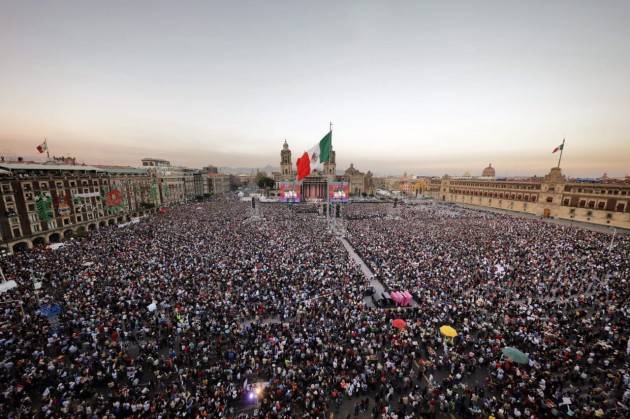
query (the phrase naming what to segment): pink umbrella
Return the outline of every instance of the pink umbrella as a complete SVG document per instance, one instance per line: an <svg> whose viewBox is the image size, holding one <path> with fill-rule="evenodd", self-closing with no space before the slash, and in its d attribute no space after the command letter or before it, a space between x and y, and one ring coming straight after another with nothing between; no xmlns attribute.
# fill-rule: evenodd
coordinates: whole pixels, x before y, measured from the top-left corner
<svg viewBox="0 0 630 419"><path fill-rule="evenodd" d="M400 292L394 292L393 294L394 300L397 304L401 305L403 304L403 300L404 298Z"/></svg>
<svg viewBox="0 0 630 419"><path fill-rule="evenodd" d="M407 291L405 291L404 290L403 295L405 299L405 305L410 305L412 300L412 295Z"/></svg>

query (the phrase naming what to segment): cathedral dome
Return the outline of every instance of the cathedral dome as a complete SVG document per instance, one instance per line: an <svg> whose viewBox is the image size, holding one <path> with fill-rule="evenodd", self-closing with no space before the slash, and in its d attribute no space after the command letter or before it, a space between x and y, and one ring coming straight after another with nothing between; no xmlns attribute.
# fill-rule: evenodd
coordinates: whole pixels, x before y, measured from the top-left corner
<svg viewBox="0 0 630 419"><path fill-rule="evenodd" d="M483 169L482 174L483 177L495 177L495 170L491 165L489 162L489 166Z"/></svg>

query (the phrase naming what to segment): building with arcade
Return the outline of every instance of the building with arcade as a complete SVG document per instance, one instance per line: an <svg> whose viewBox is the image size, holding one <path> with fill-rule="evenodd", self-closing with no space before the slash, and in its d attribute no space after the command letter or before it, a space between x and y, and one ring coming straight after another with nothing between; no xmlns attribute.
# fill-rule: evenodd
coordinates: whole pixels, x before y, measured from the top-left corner
<svg viewBox="0 0 630 419"><path fill-rule="evenodd" d="M630 229L630 179L612 179L605 177L598 179L567 179L559 167L554 167L543 177L519 178L494 178L494 168L488 166L481 177L451 177L447 175L441 178L430 179L426 194L438 201L465 204L532 214L543 217L549 217Z"/></svg>

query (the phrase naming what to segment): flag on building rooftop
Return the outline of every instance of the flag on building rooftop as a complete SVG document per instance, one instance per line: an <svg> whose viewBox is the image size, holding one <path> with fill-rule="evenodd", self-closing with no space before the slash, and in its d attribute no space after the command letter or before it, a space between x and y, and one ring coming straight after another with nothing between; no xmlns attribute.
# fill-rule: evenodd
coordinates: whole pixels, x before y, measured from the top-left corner
<svg viewBox="0 0 630 419"><path fill-rule="evenodd" d="M329 161L331 155L332 145L332 131L329 131L319 142L299 158L298 158L296 163L297 167L297 180L301 180L315 170L322 170L323 164Z"/></svg>
<svg viewBox="0 0 630 419"><path fill-rule="evenodd" d="M39 153L43 153L48 150L47 142L46 140L41 144L36 147L36 148Z"/></svg>
<svg viewBox="0 0 630 419"><path fill-rule="evenodd" d="M552 152L552 154L557 152L563 150L564 144L564 140L563 143L556 147Z"/></svg>

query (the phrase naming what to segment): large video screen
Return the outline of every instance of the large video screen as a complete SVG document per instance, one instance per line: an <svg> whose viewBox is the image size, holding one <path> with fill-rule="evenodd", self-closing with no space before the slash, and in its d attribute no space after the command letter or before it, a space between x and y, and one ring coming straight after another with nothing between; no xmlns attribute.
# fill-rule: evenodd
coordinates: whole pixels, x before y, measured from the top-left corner
<svg viewBox="0 0 630 419"><path fill-rule="evenodd" d="M329 182L328 187L329 201L332 203L347 203L349 199L349 182Z"/></svg>
<svg viewBox="0 0 630 419"><path fill-rule="evenodd" d="M297 182L279 182L279 200L282 202L291 202L293 203L301 201L301 184Z"/></svg>

